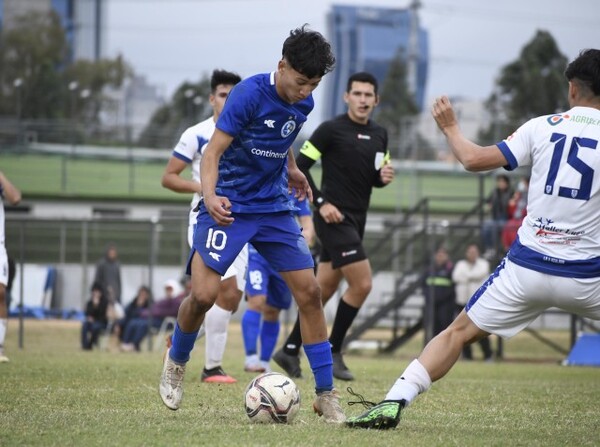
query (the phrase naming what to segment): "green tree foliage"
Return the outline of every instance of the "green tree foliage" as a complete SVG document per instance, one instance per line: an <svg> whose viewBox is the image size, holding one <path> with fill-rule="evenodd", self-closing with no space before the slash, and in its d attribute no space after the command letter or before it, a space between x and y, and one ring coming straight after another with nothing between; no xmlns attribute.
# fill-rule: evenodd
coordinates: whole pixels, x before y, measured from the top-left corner
<svg viewBox="0 0 600 447"><path fill-rule="evenodd" d="M108 86L119 87L131 71L121 57L96 61L79 60L70 65L67 64L69 48L59 16L53 11L44 13L35 11L17 17L13 26L4 31L0 39L0 114L31 119L50 119L73 118L72 114L79 113L84 119L97 120L104 101L103 90ZM77 96L77 108L73 107L75 93ZM69 85L77 87L69 90ZM87 95L80 95L85 91Z"/></svg>
<svg viewBox="0 0 600 447"><path fill-rule="evenodd" d="M138 145L146 147L163 148L173 146L184 129L209 117L213 113L209 103L210 87L210 76L204 76L198 83L185 82L178 87L169 102L155 111L149 123L140 135Z"/></svg>
<svg viewBox="0 0 600 447"><path fill-rule="evenodd" d="M64 87L61 83L61 74L57 69L64 61L68 53L68 47L58 15L54 13L48 14L34 12L16 18L14 26L4 32L0 41L0 81L1 85L0 114L15 115L20 113L22 117L45 118L59 116L63 105Z"/></svg>
<svg viewBox="0 0 600 447"><path fill-rule="evenodd" d="M566 57L561 53L554 38L546 31L538 30L532 40L526 44L517 60L507 65L503 68L497 81L495 91L486 102L486 107L492 116L492 122L490 126L479 133L480 140L486 144L500 140L513 132L524 122L537 116L555 113L562 110L568 109L568 87L564 74L568 61Z"/></svg>
<svg viewBox="0 0 600 447"><path fill-rule="evenodd" d="M119 55L115 60L103 59L97 61L77 60L65 70L64 77L68 85L78 85L75 92L76 102L71 99L72 103L67 114L70 118L78 118L85 122L98 122L100 113L103 109L108 106L110 101L105 94L105 87L120 88L127 76L132 75L132 70ZM71 96L75 95L71 91Z"/></svg>

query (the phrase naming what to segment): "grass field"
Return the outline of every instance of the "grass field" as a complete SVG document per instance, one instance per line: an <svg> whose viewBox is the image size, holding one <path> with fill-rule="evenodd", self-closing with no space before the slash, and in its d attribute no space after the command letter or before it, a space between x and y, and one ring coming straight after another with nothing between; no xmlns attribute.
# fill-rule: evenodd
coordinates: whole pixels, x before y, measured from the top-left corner
<svg viewBox="0 0 600 447"><path fill-rule="evenodd" d="M224 368L239 379L239 384L222 386L200 383L198 375L203 363L203 343L197 346L188 367L182 408L174 413L164 407L158 395L157 388L161 367L160 351L129 354L102 351L82 352L79 348L79 323L66 321L25 321L24 349L18 349L18 324L11 319L6 348L12 362L0 365L0 446L167 446L171 445L250 446L479 446L591 446L600 444L600 368L560 367L561 356L523 333L506 344L506 361L491 364L480 362L459 362L453 371L405 411L400 426L389 432L355 430L323 424L311 411L312 379L297 380L303 399L298 419L291 426L251 425L245 416L242 402L243 390L253 375L243 372L243 354L239 326L232 324ZM380 400L400 372L420 348L422 339L415 340L391 356L382 356L371 352L349 353L345 359L358 378L350 385L369 400ZM345 405L350 398L345 383L337 383L348 415L359 413L359 408ZM568 342L568 334L561 332L547 334L563 346ZM304 358L305 377L309 376Z"/></svg>

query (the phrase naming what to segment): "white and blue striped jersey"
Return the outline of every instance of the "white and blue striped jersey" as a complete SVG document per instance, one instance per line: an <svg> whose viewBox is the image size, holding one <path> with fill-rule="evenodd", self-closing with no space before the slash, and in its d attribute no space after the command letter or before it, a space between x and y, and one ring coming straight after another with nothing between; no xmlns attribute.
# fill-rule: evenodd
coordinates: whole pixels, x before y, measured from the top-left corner
<svg viewBox="0 0 600 447"><path fill-rule="evenodd" d="M531 165L532 169L528 196L527 215L518 233L518 238L509 251L508 258L517 264L534 270L559 276L580 278L600 276L600 111L594 108L575 107L567 112L535 118L522 125L516 132L498 145L508 162L507 169Z"/></svg>
<svg viewBox="0 0 600 447"><path fill-rule="evenodd" d="M179 141L173 150L172 155L186 163L191 165L192 177L194 181L200 182L200 165L202 153L213 134L215 129L215 124L213 116L197 124L186 129L181 136ZM195 209L200 199L199 193L194 193L191 204L191 210Z"/></svg>
<svg viewBox="0 0 600 447"><path fill-rule="evenodd" d="M280 98L275 89L275 72L251 76L237 84L231 91L216 124L218 129L233 137L232 143L222 156L219 163L219 176L216 187L216 193L228 198L232 204L231 211L235 213L270 213L295 209L294 205L288 194L288 177L287 173L288 151L314 105L312 95L294 104L289 104Z"/></svg>

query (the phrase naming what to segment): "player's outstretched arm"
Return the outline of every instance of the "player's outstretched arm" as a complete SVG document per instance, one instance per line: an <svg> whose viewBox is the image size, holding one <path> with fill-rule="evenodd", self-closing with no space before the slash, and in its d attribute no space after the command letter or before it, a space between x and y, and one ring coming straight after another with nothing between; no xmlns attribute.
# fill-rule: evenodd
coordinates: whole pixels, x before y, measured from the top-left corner
<svg viewBox="0 0 600 447"><path fill-rule="evenodd" d="M0 185L2 189L2 193L4 197L11 205L17 205L21 200L21 193L19 189L12 184L4 174L4 173L0 171Z"/></svg>
<svg viewBox="0 0 600 447"><path fill-rule="evenodd" d="M227 197L217 196L215 191L218 178L218 167L219 161L222 155L232 142L234 138L217 128L214 133L205 149L201 162L201 169L202 189L204 201L207 210L216 223L223 226L230 225L233 221L230 210L231 204Z"/></svg>
<svg viewBox="0 0 600 447"><path fill-rule="evenodd" d="M507 160L496 145L484 147L476 144L465 138L461 131L453 109L449 100L445 95L435 100L432 110L432 114L439 128L443 132L452 151L461 164L469 171L483 171L498 168L507 165Z"/></svg>

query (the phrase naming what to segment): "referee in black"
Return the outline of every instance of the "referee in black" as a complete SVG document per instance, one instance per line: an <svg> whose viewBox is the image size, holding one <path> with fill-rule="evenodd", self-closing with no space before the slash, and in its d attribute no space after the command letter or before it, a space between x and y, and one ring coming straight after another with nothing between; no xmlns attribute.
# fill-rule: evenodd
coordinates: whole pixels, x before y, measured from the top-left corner
<svg viewBox="0 0 600 447"><path fill-rule="evenodd" d="M348 107L347 113L322 123L304 144L297 159L297 165L307 177L313 192L314 218L316 233L322 246L317 271L317 280L322 292L323 305L334 295L343 277L348 285L340 300L330 337L333 356L333 376L342 380L353 380L354 376L345 365L341 351L345 336L359 310L373 287L371 267L362 244L372 188L385 186L393 180L394 174L387 148L388 138L386 129L372 121L370 117L379 100L377 79L369 73L361 72L349 77L344 99ZM272 359L292 377L301 377L299 354L302 342L298 319L282 349L275 353ZM321 189L317 188L309 170L320 158L322 166Z"/></svg>

